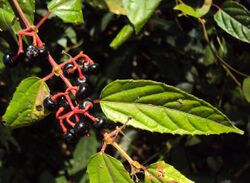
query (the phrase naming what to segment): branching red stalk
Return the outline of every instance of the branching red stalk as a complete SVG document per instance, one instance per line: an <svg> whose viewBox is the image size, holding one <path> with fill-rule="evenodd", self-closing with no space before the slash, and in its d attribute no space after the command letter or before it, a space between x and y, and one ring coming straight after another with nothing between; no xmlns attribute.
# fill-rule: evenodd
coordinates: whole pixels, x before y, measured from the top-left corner
<svg viewBox="0 0 250 183"><path fill-rule="evenodd" d="M13 0L13 3L17 11L25 25L27 29L24 30L29 30L31 29L36 32L37 32L38 28L40 27L49 16L50 15L50 11L47 12L44 18L43 17L39 23L38 22L38 27L34 26L31 26L29 22L25 16L22 10L17 1L18 0ZM63 75L60 67L57 67L60 65L58 65L50 54L49 52L48 57L48 59L50 63L53 68L54 72L54 74L59 76L64 82L67 87L72 87L72 85L68 79ZM43 47L43 43L37 33L34 33L36 34L32 34L36 37L34 38L38 44L38 47ZM45 80L49 79L49 77L52 77L50 73L48 78L47 76ZM24 50L20 50L19 52L23 51ZM24 35L27 35L27 31L26 34Z"/></svg>

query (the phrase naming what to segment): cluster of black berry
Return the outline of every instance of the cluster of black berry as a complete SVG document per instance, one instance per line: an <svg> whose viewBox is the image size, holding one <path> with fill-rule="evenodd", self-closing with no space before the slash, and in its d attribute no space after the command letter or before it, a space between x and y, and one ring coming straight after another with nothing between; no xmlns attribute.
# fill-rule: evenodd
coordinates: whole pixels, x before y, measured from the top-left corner
<svg viewBox="0 0 250 183"><path fill-rule="evenodd" d="M25 53L21 52L16 53L16 54L12 52L5 53L3 57L3 62L5 66L9 67L13 67L17 65L18 63L23 61L27 62L31 60L34 60L42 58L46 58L48 55L48 51L47 47L43 46L44 47L38 47L33 45L29 45L26 50Z"/></svg>
<svg viewBox="0 0 250 183"><path fill-rule="evenodd" d="M91 74L97 74L99 69L98 65L91 60L84 54L80 53L80 54L73 58L71 58L60 66L62 69L64 76L70 79L75 79L75 85L67 88L65 92L57 93L54 95L45 99L44 102L44 107L48 110L52 111L56 111L56 117L59 122L61 127L64 134L64 138L69 141L76 139L80 136L84 134L89 137L90 133L90 128L92 127L97 129L104 128L106 123L106 119L101 115L91 115L95 112L94 108L98 101L95 101L90 98L91 92L91 87L88 78Z"/></svg>

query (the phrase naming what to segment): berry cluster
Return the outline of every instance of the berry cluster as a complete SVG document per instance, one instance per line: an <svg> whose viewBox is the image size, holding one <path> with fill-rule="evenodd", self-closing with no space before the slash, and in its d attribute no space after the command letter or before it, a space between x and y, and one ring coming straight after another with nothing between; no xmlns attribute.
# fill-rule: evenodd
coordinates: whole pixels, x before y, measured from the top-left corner
<svg viewBox="0 0 250 183"><path fill-rule="evenodd" d="M56 94L45 99L43 103L45 108L50 111L56 111L56 117L64 134L65 139L70 140L77 139L81 134L90 135L89 131L91 127L98 128L103 128L106 120L103 116L91 114L95 111L93 109L95 104L100 102L97 100L93 100L89 97L91 93L91 89L88 77L89 75L98 73L99 68L97 64L92 61L87 55L81 52L74 57L71 57L66 61L60 64L57 64L50 54L47 48L38 35L38 29L48 17L50 13L47 13L44 17L37 25L30 25L28 21L27 22L23 16L26 28L19 31L18 36L19 49L16 54L12 53L6 53L3 57L3 62L6 66L11 67L15 66L20 61L23 59L26 61L43 60L47 60L53 68L50 74L43 78L44 81L51 79L54 75L60 77L64 82L67 87L65 91L57 93ZM23 36L30 37L32 38L32 44L27 47L24 52L23 47Z"/></svg>
<svg viewBox="0 0 250 183"><path fill-rule="evenodd" d="M22 52L15 54L12 52L5 53L3 57L3 62L5 66L9 67L13 67L17 65L17 64L23 60L26 62L27 62L40 59L45 58L48 56L48 50L45 46L41 47L38 47L33 45L29 45L26 50L25 54Z"/></svg>
<svg viewBox="0 0 250 183"><path fill-rule="evenodd" d="M89 131L91 127L98 128L103 128L106 120L102 115L96 116L92 116L94 106L99 100L92 100L89 96L91 93L91 88L89 83L87 77L92 74L96 74L98 71L98 64L96 64L86 55L81 52L78 55L59 65L65 77L75 79L75 85L67 88L65 92L59 92L54 95L49 97L44 100L44 107L48 110L52 111L56 110L56 117L60 124L62 130L64 134L64 138L67 140L71 140L76 139L79 135L84 134L88 137L90 135Z"/></svg>

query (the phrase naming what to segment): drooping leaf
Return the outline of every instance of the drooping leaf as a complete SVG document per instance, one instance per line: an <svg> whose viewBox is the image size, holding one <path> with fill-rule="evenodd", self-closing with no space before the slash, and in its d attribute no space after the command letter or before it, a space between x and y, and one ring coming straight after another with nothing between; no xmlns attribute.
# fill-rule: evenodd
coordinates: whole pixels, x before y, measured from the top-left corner
<svg viewBox="0 0 250 183"><path fill-rule="evenodd" d="M210 9L212 4L212 0L204 0L204 1L203 5L199 8L194 8L182 2L182 1L173 8L176 10L178 10L183 12L183 14L195 17L195 18L199 18L203 16L208 13Z"/></svg>
<svg viewBox="0 0 250 183"><path fill-rule="evenodd" d="M177 134L216 134L233 132L236 133L243 134L243 131L235 127L225 115L217 109L208 103L174 87L158 82L147 80L116 80L108 85L102 90L100 103L103 111L108 118L115 122L119 122L123 123L128 122L127 125L154 132ZM128 121L128 119L130 116L132 119Z"/></svg>
<svg viewBox="0 0 250 183"><path fill-rule="evenodd" d="M2 118L5 123L4 125L10 127L15 128L29 125L45 117L49 113L44 109L43 104L43 100L47 97L49 96L49 89L44 81L37 77L31 77L24 79L19 85L16 90L10 103L5 113Z"/></svg>
<svg viewBox="0 0 250 183"><path fill-rule="evenodd" d="M48 9L54 14L59 17L66 23L70 23L79 24L84 22L82 12L82 7L81 0L70 0L72 1L64 0L53 0L48 3Z"/></svg>
<svg viewBox="0 0 250 183"><path fill-rule="evenodd" d="M150 0L152 1L146 0L123 0L123 4L126 11L126 14L132 24L134 25L137 34L140 31L144 25L148 20L154 12L156 8L157 8L161 1L162 0Z"/></svg>
<svg viewBox="0 0 250 183"><path fill-rule="evenodd" d="M89 176L90 182L91 183L133 183L133 182L128 173L123 166L121 162L114 158L106 154L102 153L97 153L91 157L88 163L87 170Z"/></svg>
<svg viewBox="0 0 250 183"><path fill-rule="evenodd" d="M172 166L168 164L163 161L159 161L159 162L154 163L147 167L148 173L146 170L145 175L145 183L193 183L193 181L192 181L187 178Z"/></svg>
<svg viewBox="0 0 250 183"><path fill-rule="evenodd" d="M131 37L134 31L134 28L129 24L127 25L125 25L116 36L110 44L110 47L114 48L112 49L116 49L118 48L126 41Z"/></svg>
<svg viewBox="0 0 250 183"><path fill-rule="evenodd" d="M250 18L250 12L242 5L234 1L226 1L223 5L221 9L220 8L214 16L214 19L220 28L221 28L229 34L234 37L240 40L245 42L250 43L250 21L249 16Z"/></svg>
<svg viewBox="0 0 250 183"><path fill-rule="evenodd" d="M72 168L69 169L69 173L72 174L74 174L85 168L86 168L88 159L91 158L89 157L95 153L96 153L98 144L96 138L94 134L90 134L92 135L89 137L84 137L79 141L73 154Z"/></svg>
<svg viewBox="0 0 250 183"><path fill-rule="evenodd" d="M242 87L243 93L247 101L250 102L250 77L247 77L249 78L244 79Z"/></svg>

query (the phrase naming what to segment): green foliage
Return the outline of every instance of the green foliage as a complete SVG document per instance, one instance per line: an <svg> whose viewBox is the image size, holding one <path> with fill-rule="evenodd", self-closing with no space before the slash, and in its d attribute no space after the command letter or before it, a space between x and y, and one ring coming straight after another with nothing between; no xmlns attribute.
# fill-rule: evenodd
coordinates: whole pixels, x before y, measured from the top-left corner
<svg viewBox="0 0 250 183"><path fill-rule="evenodd" d="M48 9L54 14L59 17L66 23L70 23L79 24L84 22L82 12L82 7L81 0L73 0L69 1L65 0L53 0L48 3Z"/></svg>
<svg viewBox="0 0 250 183"><path fill-rule="evenodd" d="M183 14L195 17L195 18L199 18L203 16L208 13L210 9L212 4L212 0L205 0L202 6L203 7L198 8L194 8L182 2L182 1L174 7L175 10L179 10L182 11Z"/></svg>
<svg viewBox="0 0 250 183"><path fill-rule="evenodd" d="M233 132L236 133L243 134L243 132L232 125L232 124L228 118L214 107L204 101L199 99L176 88L165 84L152 81L142 80L118 80L111 83L105 87L101 94L101 107L106 116L113 121L118 122L125 123L129 117L133 117L127 124L134 127L154 132L177 134L192 134L190 135L199 134L216 134Z"/></svg>
<svg viewBox="0 0 250 183"><path fill-rule="evenodd" d="M193 182L183 176L180 171L195 182L209 183L226 182L249 182L248 166L250 159L248 155L250 139L249 92L249 73L250 61L248 44L249 40L249 11L244 7L249 7L249 1L213 1L214 6L210 9L211 1L190 1L185 5L181 0L177 6L175 1L145 0L134 1L130 0L103 0L67 1L63 0L35 1L18 0L30 23L33 24L35 4L37 8L36 21L37 23L48 7L52 13L62 19L52 18L45 22L38 33L57 62L68 56L61 54L62 49L73 56L82 50L101 65L101 73L89 77L94 86L93 96L97 99L102 90L101 107L109 119L123 123L132 118L121 132L126 135L120 140L120 133L114 140L133 158L148 168L144 182ZM90 158L88 165L89 181L86 171L86 165L90 156L96 152L103 138L103 131L96 131L97 140L93 132L91 137L84 137L72 144L64 142L56 119L51 115L36 124L16 130L0 126L0 182L26 183L35 182L42 183L46 182L60 183L73 182L78 183L101 182L133 182L127 171L131 168L120 154L112 148L107 148L105 152L114 157L99 152ZM35 123L32 118L37 118L38 111L34 107L39 85L44 88L45 93L49 92L46 85L36 77L32 77L34 82L23 87L25 94L16 92L12 101L10 97L20 80L32 75L43 77L49 73L47 60L39 60L32 62L23 62L15 68L6 68L0 62L0 108L1 120L8 119L7 126L20 127ZM16 17L8 1L0 0L0 29L11 31L12 37L21 30L21 19ZM0 31L0 59L5 52L16 51L16 44L7 31ZM65 86L55 78L47 83L53 93L65 90ZM187 136L181 134L216 134L229 132L239 133L212 136ZM209 42L205 38L199 21L204 20ZM199 20L180 15L173 9L179 9L183 14L200 19ZM117 124L112 123L106 131L113 130ZM129 78L140 80L139 81L129 80L110 81ZM137 173L137 177L141 178L146 174ZM224 63L218 59L218 55L224 59ZM144 85L138 89L137 82ZM17 98L16 93L26 97ZM97 107L95 112L100 113L101 109ZM28 114L26 119L18 117ZM235 125L246 132L240 136L244 132L235 127ZM16 102L24 104L21 108ZM110 46L116 50L110 49L108 45L112 41ZM161 91L157 95L152 91ZM156 131L161 133L152 133L148 131ZM149 93L142 94L144 89ZM8 111L11 105L14 110ZM235 39L231 38L227 33L231 34ZM211 105L198 98L208 101ZM24 42L24 49L28 46ZM238 80L238 87L234 80ZM6 114L2 116L8 106ZM215 12L216 7L221 7ZM175 88L180 88L188 93ZM45 116L39 115L39 119ZM102 91L109 82L110 84ZM125 169L121 163L124 162Z"/></svg>
<svg viewBox="0 0 250 183"><path fill-rule="evenodd" d="M133 182L128 173L125 169L120 161L106 154L102 153L97 153L92 156L89 161L88 165L88 169L87 171L90 179L90 183L101 183L105 182L110 183L118 183L116 182L123 183L133 183Z"/></svg>
<svg viewBox="0 0 250 183"><path fill-rule="evenodd" d="M110 47L114 48L112 49L116 49L118 48L127 40L131 37L134 31L133 27L129 24L127 25L125 25L118 34L115 38L110 44Z"/></svg>
<svg viewBox="0 0 250 183"><path fill-rule="evenodd" d="M145 183L158 183L173 182L188 183L192 183L194 182L188 179L184 176L172 166L168 164L163 161L159 161L159 162L149 165L147 169L148 169L148 172L145 172Z"/></svg>
<svg viewBox="0 0 250 183"><path fill-rule="evenodd" d="M72 162L72 167L70 167L69 172L71 174L75 174L84 169L85 167L86 169L88 159L97 151L97 146L98 144L96 138L94 134L93 134L88 138L81 138L77 145L75 150L73 154L73 158L71 164Z"/></svg>
<svg viewBox="0 0 250 183"><path fill-rule="evenodd" d="M3 116L4 125L10 127L15 128L30 125L35 122L42 119L49 114L48 113L44 108L43 105L43 100L50 95L49 90L49 89L45 82L39 78L35 77L29 77L22 81L17 88L9 105L4 115Z"/></svg>
<svg viewBox="0 0 250 183"><path fill-rule="evenodd" d="M134 25L137 34L148 20L158 6L160 4L161 0L154 0L150 1L144 0L136 0L138 1L130 0L123 0L124 7L126 11L126 14L132 24Z"/></svg>
<svg viewBox="0 0 250 183"><path fill-rule="evenodd" d="M12 31L16 33L20 30L20 25L17 19L11 6L8 1L0 1L0 23L0 29L3 30L7 30ZM21 3L20 4L20 6L23 10L25 15L30 23L33 24L34 20L35 6L35 0L25 1L26 0L21 0L17 2Z"/></svg>
<svg viewBox="0 0 250 183"><path fill-rule="evenodd" d="M244 78L243 84L243 88L242 86L243 93L247 101L250 102L250 77L249 77L245 79Z"/></svg>
<svg viewBox="0 0 250 183"><path fill-rule="evenodd" d="M249 21L250 14L249 10L248 10L242 5L236 2L232 1L226 1L223 5L221 9L217 10L219 11L214 15L214 19L218 25L219 26L225 31L229 34L238 39L245 42L250 43L250 19Z"/></svg>

